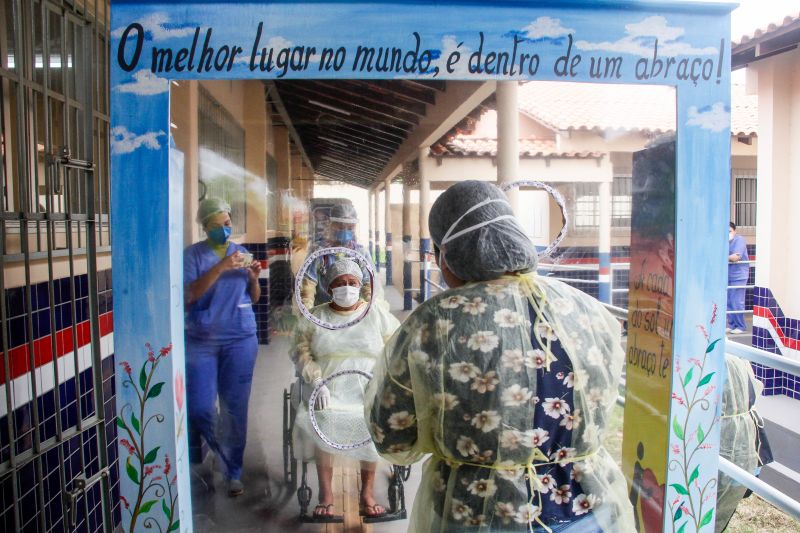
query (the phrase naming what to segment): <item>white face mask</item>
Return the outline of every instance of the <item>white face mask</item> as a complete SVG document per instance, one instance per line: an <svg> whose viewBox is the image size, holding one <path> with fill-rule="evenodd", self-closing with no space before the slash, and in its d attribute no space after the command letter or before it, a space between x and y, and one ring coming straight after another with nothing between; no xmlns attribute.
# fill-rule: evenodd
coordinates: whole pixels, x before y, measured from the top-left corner
<svg viewBox="0 0 800 533"><path fill-rule="evenodd" d="M348 286L341 286L332 289L332 299L339 307L348 308L356 304L360 295L360 287Z"/></svg>

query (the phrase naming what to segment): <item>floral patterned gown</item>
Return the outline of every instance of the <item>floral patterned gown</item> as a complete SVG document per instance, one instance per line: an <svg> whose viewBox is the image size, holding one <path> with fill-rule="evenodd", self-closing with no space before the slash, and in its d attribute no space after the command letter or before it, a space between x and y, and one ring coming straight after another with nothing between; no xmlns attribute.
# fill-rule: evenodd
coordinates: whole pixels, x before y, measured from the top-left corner
<svg viewBox="0 0 800 533"><path fill-rule="evenodd" d="M627 527L625 488L620 471L599 444L601 429L614 398L622 360L618 331L608 328L595 338L603 342L584 346L579 355L569 354L559 337L559 332L534 306L536 299L527 298L514 276L496 281L470 284L444 293L419 307L387 345L386 356L367 392L366 412L379 453L396 463L411 463L431 452L414 505L410 531L544 531L546 526L556 532L573 523L582 532L600 531L595 512L604 514L603 524ZM588 331L614 322L584 318ZM576 373L575 357L582 357L593 370ZM576 291L566 291L572 300L592 299ZM594 312L607 313L600 305L588 304ZM575 348L578 339L569 338L568 346ZM576 388L582 401L576 403ZM613 380L611 395L606 390ZM616 378L603 375L616 372Z"/></svg>

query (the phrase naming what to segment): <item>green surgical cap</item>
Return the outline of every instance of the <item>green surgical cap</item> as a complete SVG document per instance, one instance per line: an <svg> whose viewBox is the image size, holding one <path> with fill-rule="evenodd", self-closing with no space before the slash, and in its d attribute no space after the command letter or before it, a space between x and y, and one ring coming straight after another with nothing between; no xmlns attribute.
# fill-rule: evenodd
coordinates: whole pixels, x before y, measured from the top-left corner
<svg viewBox="0 0 800 533"><path fill-rule="evenodd" d="M214 215L224 212L231 214L231 208L229 204L220 198L211 197L203 200L198 207L197 216L197 221L204 226L207 220Z"/></svg>

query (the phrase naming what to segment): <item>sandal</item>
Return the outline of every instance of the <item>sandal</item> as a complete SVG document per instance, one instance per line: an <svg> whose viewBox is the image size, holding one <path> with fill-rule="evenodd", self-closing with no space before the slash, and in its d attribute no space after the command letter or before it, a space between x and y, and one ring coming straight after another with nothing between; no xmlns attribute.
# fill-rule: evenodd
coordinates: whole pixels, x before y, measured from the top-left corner
<svg viewBox="0 0 800 533"><path fill-rule="evenodd" d="M360 516L370 518L376 518L384 516L387 514L386 509L381 505L376 503L372 505L361 505L359 511Z"/></svg>
<svg viewBox="0 0 800 533"><path fill-rule="evenodd" d="M332 510L334 504L333 503L329 504L319 504L315 506L312 516L317 519L322 518L331 518L335 516Z"/></svg>

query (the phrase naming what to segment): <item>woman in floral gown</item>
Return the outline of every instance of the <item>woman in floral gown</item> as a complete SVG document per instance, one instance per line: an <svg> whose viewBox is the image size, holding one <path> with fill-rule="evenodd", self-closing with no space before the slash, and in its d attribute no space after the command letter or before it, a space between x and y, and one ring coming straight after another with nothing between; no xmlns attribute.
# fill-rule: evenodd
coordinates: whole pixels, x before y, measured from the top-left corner
<svg viewBox="0 0 800 533"><path fill-rule="evenodd" d="M536 254L500 190L487 183L466 181L449 188L432 207L429 224L441 268L450 289L419 306L389 342L366 394L365 412L379 453L396 464L410 464L430 453L412 513L410 531L426 532L441 531L633 531L633 516L621 471L599 442L615 401L623 360L618 323L596 300L561 283L535 276Z"/></svg>

